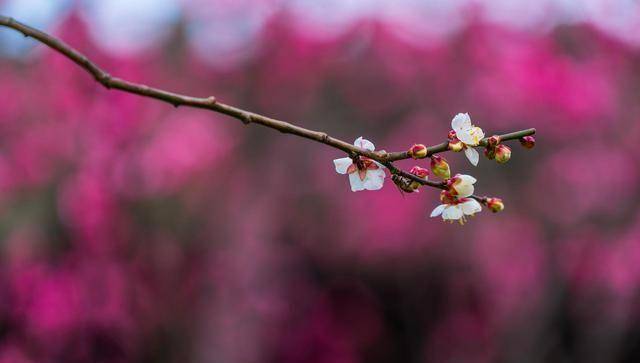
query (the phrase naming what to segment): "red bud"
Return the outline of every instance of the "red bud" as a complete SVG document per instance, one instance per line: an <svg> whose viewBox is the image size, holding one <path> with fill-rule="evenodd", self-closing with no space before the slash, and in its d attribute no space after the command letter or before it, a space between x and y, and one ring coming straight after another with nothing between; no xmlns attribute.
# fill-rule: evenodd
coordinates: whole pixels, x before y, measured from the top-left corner
<svg viewBox="0 0 640 363"><path fill-rule="evenodd" d="M417 176L421 178L424 178L428 176L429 174L429 170L426 169L418 166L414 166L410 171L410 173Z"/></svg>
<svg viewBox="0 0 640 363"><path fill-rule="evenodd" d="M526 136L520 139L520 141L521 145L526 148L528 149L532 149L535 145L535 138L532 136Z"/></svg>
<svg viewBox="0 0 640 363"><path fill-rule="evenodd" d="M419 159L424 158L427 156L427 149L425 145L421 144L414 144L408 151L409 156L410 156L415 159Z"/></svg>

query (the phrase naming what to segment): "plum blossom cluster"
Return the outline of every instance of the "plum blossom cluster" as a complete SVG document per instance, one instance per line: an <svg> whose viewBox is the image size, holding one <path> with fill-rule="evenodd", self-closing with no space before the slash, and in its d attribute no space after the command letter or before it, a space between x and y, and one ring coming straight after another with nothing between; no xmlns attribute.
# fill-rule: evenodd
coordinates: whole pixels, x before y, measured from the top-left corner
<svg viewBox="0 0 640 363"><path fill-rule="evenodd" d="M352 191L377 190L382 188L388 171L392 176L392 181L404 193L417 193L420 187L426 185L442 189L441 204L431 213L432 217L441 216L443 220L465 222L467 216L472 216L481 211L483 204L495 213L501 211L505 206L499 198L479 197L473 194L476 179L468 175L457 174L452 178L449 164L444 158L434 154L445 151L464 152L471 164L477 166L480 159L476 147L485 147L484 155L489 159L504 164L511 158L511 149L501 142L518 138L524 147L530 149L535 145L534 134L536 129L529 129L503 135L496 135L486 138L483 130L471 122L470 116L466 113L457 114L452 120L447 142L430 147L420 144L415 144L405 152L391 153L384 151L376 151L373 143L360 136L353 145L332 137L325 133L308 129L219 102L214 96L203 98L190 96L155 88L114 77L61 40L9 17L0 15L0 26L11 28L48 46L71 60L91 75L98 82L110 90L117 90L169 103L175 107L182 106L204 109L230 116L239 120L245 125L258 124L285 133L316 141L346 152L350 156L334 160L336 172L348 175ZM443 181L435 182L428 179L430 171L420 166L414 166L408 173L393 166L394 161L412 158L416 160L430 157L431 172Z"/></svg>
<svg viewBox="0 0 640 363"><path fill-rule="evenodd" d="M459 174L451 178L446 181L448 188L440 193L440 199L442 203L431 212L431 217L441 216L443 220L447 220L451 221L458 220L463 225L466 220L466 216L473 216L482 210L481 204L476 200L471 198L474 191L474 185L477 181L473 176Z"/></svg>
<svg viewBox="0 0 640 363"><path fill-rule="evenodd" d="M440 204L431 212L430 217L441 217L444 221L466 223L467 219L482 211L483 205L496 214L504 209L503 199L492 197L481 197L474 195L477 179L472 176L464 174L451 175L451 167L445 158L435 154L443 151L462 152L473 166L478 166L480 156L476 147L484 147L484 156L502 165L510 160L512 150L502 141L519 139L522 146L527 149L534 148L535 142L532 130L503 135L496 135L486 138L483 130L472 123L468 113L459 113L453 118L447 140L444 144L428 147L423 144L414 144L406 152L394 157L385 151L375 152L375 147L372 142L361 137L355 140L354 145L360 149L380 157L376 160L358 153L354 153L347 157L334 160L336 173L348 175L352 191L378 190L382 188L388 171L395 186L403 193L417 193L421 187L425 185L441 189L440 196ZM391 161L409 158L416 160L430 158L429 169L416 165L406 172L395 167ZM431 173L442 181L428 180Z"/></svg>

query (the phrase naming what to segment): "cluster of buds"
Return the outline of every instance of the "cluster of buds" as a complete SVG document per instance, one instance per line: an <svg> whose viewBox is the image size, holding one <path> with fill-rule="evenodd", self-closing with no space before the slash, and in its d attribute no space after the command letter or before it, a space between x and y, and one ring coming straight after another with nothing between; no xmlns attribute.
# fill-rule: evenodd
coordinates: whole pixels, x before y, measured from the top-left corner
<svg viewBox="0 0 640 363"><path fill-rule="evenodd" d="M446 189L441 192L440 197L442 204L436 207L429 216L434 217L440 216L443 220L451 222L457 220L462 226L466 221L468 216L473 216L482 210L482 206L477 200L472 197L474 190L474 186L476 179L468 175L463 175L459 174L445 181Z"/></svg>
<svg viewBox="0 0 640 363"><path fill-rule="evenodd" d="M336 171L342 174L348 174L353 191L366 190L379 190L384 182L386 166L390 168L392 180L402 193L417 193L424 184L441 188L440 199L441 203L431 212L431 217L440 216L443 220L452 222L456 220L463 225L469 216L473 216L481 211L484 204L493 214L504 210L504 203L500 198L490 197L479 197L474 195L474 185L477 181L474 177L464 174L457 174L452 177L450 165L444 157L433 154L444 151L442 147L454 152L463 152L473 165L477 167L479 155L475 147L485 146L484 154L487 158L502 164L508 162L511 156L511 149L503 144L500 136L495 135L485 139L483 130L472 124L468 114L457 114L451 122L452 130L447 134L448 144L429 148L422 144L414 144L407 150L405 158L422 159L429 157L431 173L443 181L439 183L428 180L429 170L420 166L415 166L407 173L398 170L383 156L379 159L368 153L362 153L375 159L375 160L360 155L334 160ZM355 146L374 153L374 144L360 137L354 142ZM535 139L531 136L525 136L519 139L522 146L529 149L534 147ZM514 139L510 135L507 140Z"/></svg>
<svg viewBox="0 0 640 363"><path fill-rule="evenodd" d="M511 157L511 149L507 146L501 143L501 139L497 134L488 138L484 152L485 156L490 160L494 160L498 163L503 164L509 161Z"/></svg>

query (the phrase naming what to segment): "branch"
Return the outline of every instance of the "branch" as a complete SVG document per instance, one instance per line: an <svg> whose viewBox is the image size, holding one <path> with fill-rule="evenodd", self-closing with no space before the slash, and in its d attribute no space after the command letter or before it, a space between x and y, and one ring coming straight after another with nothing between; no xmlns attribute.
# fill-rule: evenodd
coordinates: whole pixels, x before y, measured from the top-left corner
<svg viewBox="0 0 640 363"><path fill-rule="evenodd" d="M501 135L499 135L501 142L506 141L512 140L516 140L526 136L530 136L536 133L536 128L531 128L529 129L523 130L509 133ZM433 146L427 147L427 157L439 153L444 152L449 150L448 142L444 142ZM402 152L396 152L388 153L386 160L391 162L399 160L409 159L411 157L407 151ZM479 146L487 146L489 138L485 138L480 141Z"/></svg>
<svg viewBox="0 0 640 363"><path fill-rule="evenodd" d="M397 168L390 162L383 162L382 164L389 170L391 174L395 174L419 183L423 185L445 190L447 190L446 183L442 182L437 182L422 178Z"/></svg>
<svg viewBox="0 0 640 363"><path fill-rule="evenodd" d="M322 143L345 152L354 159L360 156L367 157L385 165L391 173L410 179L431 187L442 189L446 189L445 183L425 180L395 167L391 162L410 158L407 152L399 152L371 151L362 149L342 140L330 136L324 132L311 130L283 121L261 115L219 102L213 96L202 98L185 95L143 85L114 77L90 60L84 55L61 40L44 32L22 23L10 17L0 15L0 26L13 29L46 45L69 59L92 75L94 79L108 89L115 89L145 97L156 99L170 104L176 107L182 106L205 109L230 116L239 120L245 124L258 124L288 134L294 135ZM528 129L499 136L502 141L511 140L534 134L536 129ZM426 148L429 156L449 150L447 142ZM486 146L487 138L481 141L480 146ZM472 196L481 202L482 197Z"/></svg>
<svg viewBox="0 0 640 363"><path fill-rule="evenodd" d="M255 123L286 133L317 141L351 154L361 155L377 160L381 157L378 153L358 148L350 143L331 137L324 132L310 130L279 120L271 118L237 108L217 101L215 97L199 98L171 92L131 82L114 77L90 60L84 55L61 40L39 30L22 23L10 17L0 15L0 26L11 28L48 46L68 58L89 73L100 83L108 89L116 89L126 92L166 102L176 107L183 106L206 109L233 117L246 124Z"/></svg>

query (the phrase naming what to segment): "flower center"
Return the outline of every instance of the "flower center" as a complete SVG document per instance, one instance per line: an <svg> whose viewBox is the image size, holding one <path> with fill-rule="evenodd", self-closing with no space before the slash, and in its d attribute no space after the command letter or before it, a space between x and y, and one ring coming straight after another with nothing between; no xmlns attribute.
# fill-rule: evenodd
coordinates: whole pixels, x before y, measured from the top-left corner
<svg viewBox="0 0 640 363"><path fill-rule="evenodd" d="M469 133L473 140L474 144L478 144L481 138L480 137L481 130L479 127L475 127L475 125L470 131Z"/></svg>
<svg viewBox="0 0 640 363"><path fill-rule="evenodd" d="M358 172L358 176L362 182L366 177L367 170L376 170L380 167L371 159L364 157L359 157L355 159L353 164L348 167L347 172L349 174L356 172Z"/></svg>

